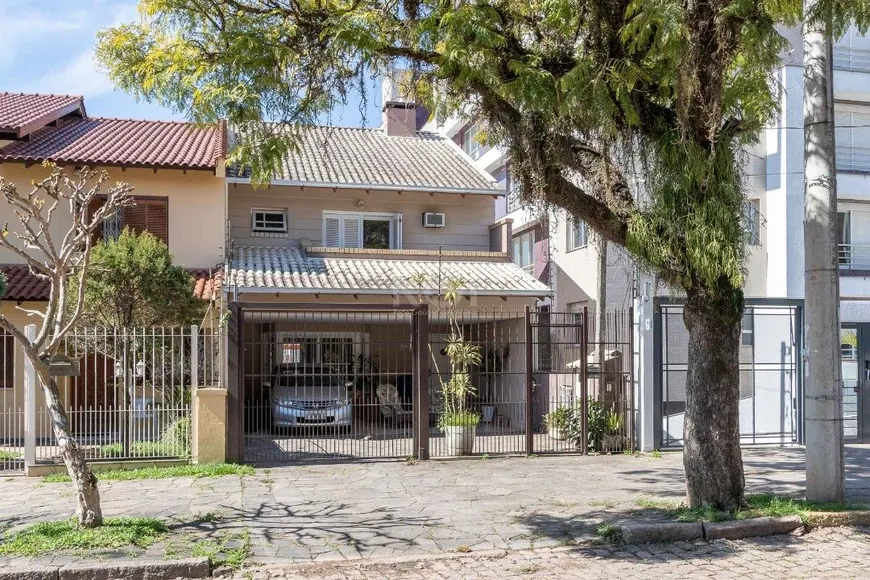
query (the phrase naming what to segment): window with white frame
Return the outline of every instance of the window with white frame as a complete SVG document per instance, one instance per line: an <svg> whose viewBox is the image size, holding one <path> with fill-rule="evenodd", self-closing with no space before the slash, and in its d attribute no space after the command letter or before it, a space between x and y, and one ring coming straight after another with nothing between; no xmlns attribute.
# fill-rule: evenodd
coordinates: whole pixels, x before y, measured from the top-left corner
<svg viewBox="0 0 870 580"><path fill-rule="evenodd" d="M309 333L299 334L282 332L277 335L275 358L274 364L284 364L330 368L338 372L349 372L353 366L355 357L362 352L365 341L365 336L359 333Z"/></svg>
<svg viewBox="0 0 870 580"><path fill-rule="evenodd" d="M853 261L854 255L854 248L852 247L851 224L851 211L838 212L837 237L839 264L845 266L850 265Z"/></svg>
<svg viewBox="0 0 870 580"><path fill-rule="evenodd" d="M534 236L533 229L527 232L514 237L512 241L513 245L513 262L529 274L534 274Z"/></svg>
<svg viewBox="0 0 870 580"><path fill-rule="evenodd" d="M743 222L743 227L747 235L747 244L751 246L761 246L761 241L760 237L761 229L761 215L759 207L760 201L756 199L744 201Z"/></svg>
<svg viewBox="0 0 870 580"><path fill-rule="evenodd" d="M402 213L342 212L323 212L323 245L327 247L346 248L392 249L402 249Z"/></svg>
<svg viewBox="0 0 870 580"><path fill-rule="evenodd" d="M588 242L588 235L586 222L573 216L570 216L567 222L568 237L567 244L568 251L578 249L587 246Z"/></svg>
<svg viewBox="0 0 870 580"><path fill-rule="evenodd" d="M255 208L252 211L252 231L257 232L284 233L288 232L287 213L285 209L279 209Z"/></svg>
<svg viewBox="0 0 870 580"><path fill-rule="evenodd" d="M461 138L463 150L473 159L478 159L483 153L481 144L479 138L479 127L475 123L465 128L462 132L462 136Z"/></svg>

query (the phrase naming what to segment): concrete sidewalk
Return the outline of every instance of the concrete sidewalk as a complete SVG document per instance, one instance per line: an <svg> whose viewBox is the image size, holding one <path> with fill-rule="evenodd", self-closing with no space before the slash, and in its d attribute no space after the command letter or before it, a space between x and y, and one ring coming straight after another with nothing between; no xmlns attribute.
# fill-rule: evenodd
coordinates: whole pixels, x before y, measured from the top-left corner
<svg viewBox="0 0 870 580"><path fill-rule="evenodd" d="M601 520L616 521L624 517L656 519L658 515L636 511L638 498L680 499L685 494L681 453L664 453L661 458L624 456L556 456L451 460L414 463L386 462L319 463L258 470L254 476L190 479L101 482L104 515L140 515L173 518L176 532L200 540L249 530L253 560L267 562L373 558L445 553L464 547L476 550L541 548L572 544L590 540ZM66 518L74 512L72 489L68 484L49 484L26 478L7 478L0 483L0 529L41 520ZM748 492L801 493L804 483L802 449L752 449L744 452ZM870 501L870 447L850 447L847 454L850 468L848 487L852 501ZM145 556L164 557L165 546L152 546ZM52 556L39 559L43 563L55 563L70 556Z"/></svg>

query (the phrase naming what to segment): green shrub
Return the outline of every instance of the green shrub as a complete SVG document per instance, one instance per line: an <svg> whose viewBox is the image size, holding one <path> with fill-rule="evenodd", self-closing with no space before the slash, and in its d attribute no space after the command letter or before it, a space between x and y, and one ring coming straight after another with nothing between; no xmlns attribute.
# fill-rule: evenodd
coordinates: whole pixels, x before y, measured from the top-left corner
<svg viewBox="0 0 870 580"><path fill-rule="evenodd" d="M476 413L466 410L461 411L445 412L439 417L438 424L441 429L447 427L478 426L481 417Z"/></svg>
<svg viewBox="0 0 870 580"><path fill-rule="evenodd" d="M174 420L165 428L158 441L143 441L133 442L130 447L130 456L135 457L186 457L190 456L191 421L189 417L182 417ZM121 443L109 444L100 448L102 458L119 458L124 457L124 449Z"/></svg>

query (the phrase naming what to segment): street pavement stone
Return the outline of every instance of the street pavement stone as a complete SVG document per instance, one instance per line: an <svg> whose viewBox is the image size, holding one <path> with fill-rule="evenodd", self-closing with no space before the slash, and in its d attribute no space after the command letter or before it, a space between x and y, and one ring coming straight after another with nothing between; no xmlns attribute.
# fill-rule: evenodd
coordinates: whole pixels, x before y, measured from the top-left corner
<svg viewBox="0 0 870 580"><path fill-rule="evenodd" d="M865 578L870 551L870 535L864 530L849 528L820 529L803 536L781 536L734 541L724 540L690 543L616 547L576 548L561 548L542 550L500 551L427 557L328 563L267 565L245 569L235 574L236 580L286 580L308 578L320 578L334 580L367 579L447 578L506 579L546 578L562 579L697 578L737 579L788 578Z"/></svg>
<svg viewBox="0 0 870 580"><path fill-rule="evenodd" d="M661 514L637 508L640 497L679 501L685 492L681 453L675 452L660 456L555 456L472 459L458 461L305 463L257 470L253 476L100 482L105 516L150 516L168 519L175 535L182 535L194 541L248 533L254 562L284 562L349 560L451 553L466 547L476 552L497 549L513 551L572 545L592 541L601 522L662 520ZM20 477L0 478L0 530L11 530L36 521L64 519L73 515L75 504L71 486ZM743 450L748 492L803 493L804 484L804 455L801 448ZM870 446L847 447L847 488L851 501L870 501ZM650 551L655 557L676 560L695 547L676 545L661 554ZM164 545L133 553L145 557L166 557L168 550ZM76 561L76 555L54 554L39 559L55 564ZM10 565L12 558L0 558L0 567ZM38 559L23 559L33 565Z"/></svg>

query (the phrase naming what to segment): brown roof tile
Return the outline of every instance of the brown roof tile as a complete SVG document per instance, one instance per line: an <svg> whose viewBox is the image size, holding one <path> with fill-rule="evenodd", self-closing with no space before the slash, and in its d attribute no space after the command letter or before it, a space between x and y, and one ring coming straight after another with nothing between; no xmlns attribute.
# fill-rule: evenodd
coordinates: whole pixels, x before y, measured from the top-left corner
<svg viewBox="0 0 870 580"><path fill-rule="evenodd" d="M1 265L0 270L7 275L7 292L2 296L2 300L29 301L41 301L48 300L50 293L50 285L49 281L32 274L27 266L19 265ZM221 287L222 275L222 266L217 266L212 269L192 269L188 271L195 279L194 295L198 298L209 300L216 298Z"/></svg>
<svg viewBox="0 0 870 580"><path fill-rule="evenodd" d="M0 161L28 163L39 163L48 160L61 164L104 166L157 167L187 169L215 169L219 158L225 155L225 130L223 124L203 126L180 122L88 118L63 121L58 127L46 127L35 132L28 141L14 142L0 149Z"/></svg>
<svg viewBox="0 0 870 580"><path fill-rule="evenodd" d="M62 117L78 110L84 116L84 108L82 96L13 93L3 92L0 95L0 133L12 133L18 138L23 137Z"/></svg>

